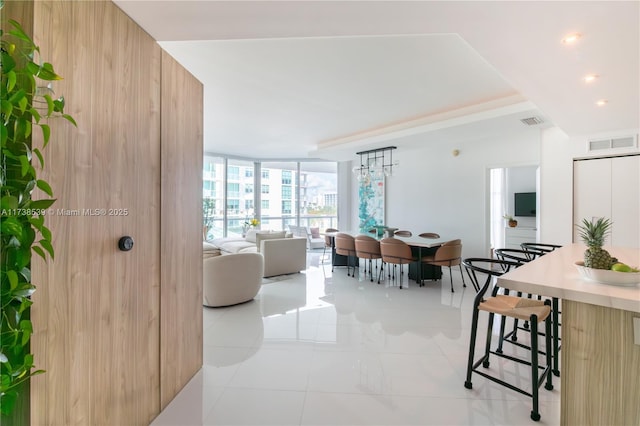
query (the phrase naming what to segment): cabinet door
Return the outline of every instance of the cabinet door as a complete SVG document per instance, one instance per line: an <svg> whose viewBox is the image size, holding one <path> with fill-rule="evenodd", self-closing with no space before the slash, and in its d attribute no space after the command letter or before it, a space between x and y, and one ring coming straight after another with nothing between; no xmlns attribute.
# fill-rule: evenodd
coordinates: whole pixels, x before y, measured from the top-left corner
<svg viewBox="0 0 640 426"><path fill-rule="evenodd" d="M640 155L629 156L577 161L574 162L574 225L581 222L583 218L591 219L601 217L610 218L613 223L611 234L607 240L606 245L625 247L640 247ZM574 242L581 242L578 234L574 226Z"/></svg>
<svg viewBox="0 0 640 426"><path fill-rule="evenodd" d="M614 224L611 236L611 245L625 247L640 247L640 156L630 156L617 158L612 160L612 179L611 183L612 201L612 220Z"/></svg>
<svg viewBox="0 0 640 426"><path fill-rule="evenodd" d="M574 195L573 204L574 212L573 217L574 219L573 224L574 242L580 242L581 240L577 231L576 225L582 222L583 218L590 220L594 218L604 217L611 218L611 169L612 165L610 157L603 159L583 160L574 162Z"/></svg>

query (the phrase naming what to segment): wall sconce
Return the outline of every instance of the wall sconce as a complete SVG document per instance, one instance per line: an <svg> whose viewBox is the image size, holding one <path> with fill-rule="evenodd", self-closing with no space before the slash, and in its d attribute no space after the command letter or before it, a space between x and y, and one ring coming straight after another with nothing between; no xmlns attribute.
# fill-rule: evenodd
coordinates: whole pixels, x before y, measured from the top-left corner
<svg viewBox="0 0 640 426"><path fill-rule="evenodd" d="M358 181L366 180L370 180L371 178L380 179L384 176L392 176L393 170L393 166L399 164L398 161L393 161L392 151L398 148L394 146L393 146L364 151L355 153L360 156L360 167L354 167L352 170Z"/></svg>

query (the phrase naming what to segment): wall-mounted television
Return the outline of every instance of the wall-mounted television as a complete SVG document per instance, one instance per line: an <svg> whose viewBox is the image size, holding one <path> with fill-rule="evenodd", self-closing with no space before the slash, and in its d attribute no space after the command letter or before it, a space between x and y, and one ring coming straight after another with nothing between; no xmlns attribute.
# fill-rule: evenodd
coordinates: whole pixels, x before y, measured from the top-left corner
<svg viewBox="0 0 640 426"><path fill-rule="evenodd" d="M536 217L536 192L524 192L522 193L514 193L514 216L519 217Z"/></svg>

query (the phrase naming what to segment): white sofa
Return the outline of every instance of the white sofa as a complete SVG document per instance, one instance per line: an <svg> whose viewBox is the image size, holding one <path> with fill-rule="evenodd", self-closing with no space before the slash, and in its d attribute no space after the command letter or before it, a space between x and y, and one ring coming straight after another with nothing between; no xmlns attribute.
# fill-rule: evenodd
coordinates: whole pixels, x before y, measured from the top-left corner
<svg viewBox="0 0 640 426"><path fill-rule="evenodd" d="M245 253L261 253L264 258L264 277L294 273L299 272L306 269L306 239L293 237L286 237L284 231L280 232L257 232L253 233L250 231L245 238L220 238L210 241L210 249L218 249L220 254L224 256L227 255Z"/></svg>
<svg viewBox="0 0 640 426"><path fill-rule="evenodd" d="M252 300L257 294L261 286L264 269L264 257L258 253L239 253L226 256L207 256L207 251L203 251L203 305L210 307L217 307L234 305Z"/></svg>

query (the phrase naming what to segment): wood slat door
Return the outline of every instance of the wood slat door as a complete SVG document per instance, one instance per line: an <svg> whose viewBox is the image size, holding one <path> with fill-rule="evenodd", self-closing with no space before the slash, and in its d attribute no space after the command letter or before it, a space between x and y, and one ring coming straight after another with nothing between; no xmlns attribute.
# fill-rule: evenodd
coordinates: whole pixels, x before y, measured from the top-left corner
<svg viewBox="0 0 640 426"><path fill-rule="evenodd" d="M43 175L51 184L58 199L48 220L54 236L55 260L34 265L34 281L37 286L32 313L35 330L33 345L37 366L48 371L32 381L32 423L40 425L111 425L148 424L160 410L160 330L160 66L161 50L156 42L111 2L35 2L34 34L44 56L65 79L53 84L56 94L67 98L67 110L78 122L77 130L63 121L52 123L52 141L44 151L48 166ZM130 252L118 250L118 239L125 235L133 237L135 244Z"/></svg>

